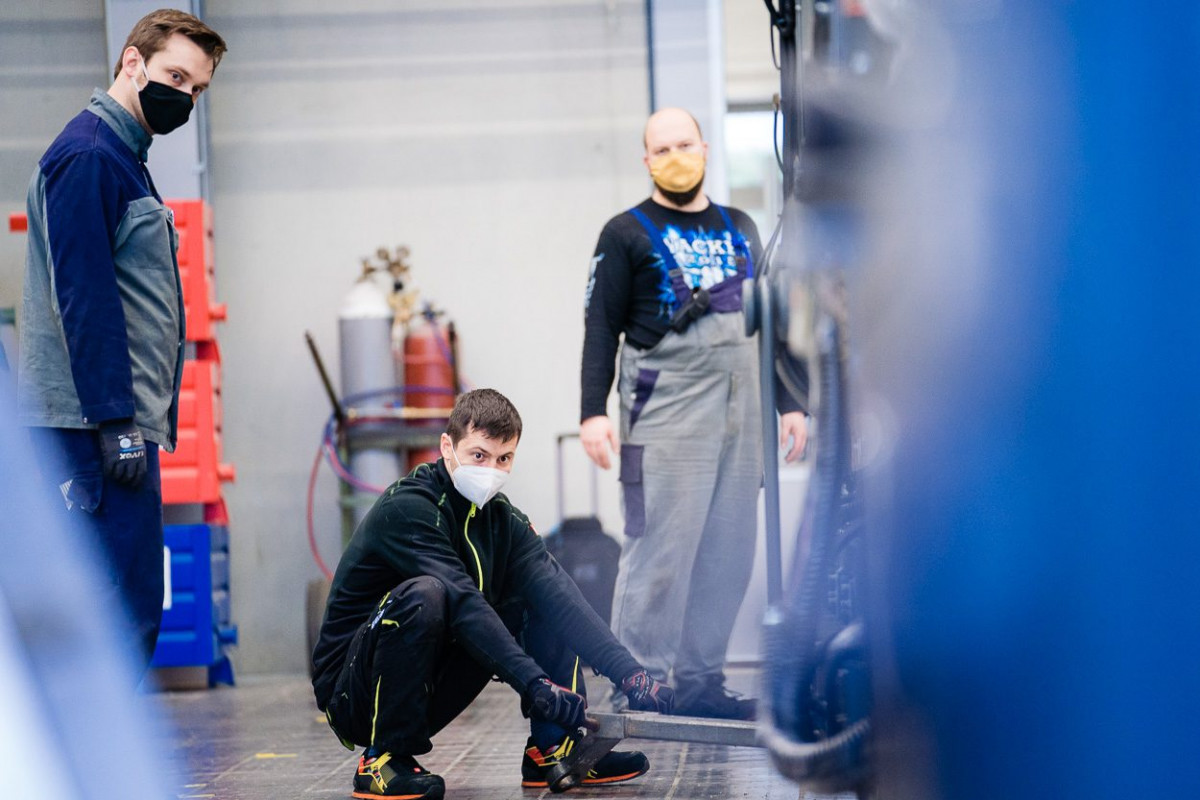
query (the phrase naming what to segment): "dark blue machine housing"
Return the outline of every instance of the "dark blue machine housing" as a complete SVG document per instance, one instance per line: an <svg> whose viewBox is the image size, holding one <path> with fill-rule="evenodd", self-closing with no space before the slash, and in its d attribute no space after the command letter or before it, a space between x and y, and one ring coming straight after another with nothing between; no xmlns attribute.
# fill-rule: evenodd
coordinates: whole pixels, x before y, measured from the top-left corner
<svg viewBox="0 0 1200 800"><path fill-rule="evenodd" d="M798 568L776 615L770 693L785 766L789 745L824 786L850 786L875 799L1200 797L1196 726L1200 713L1200 412L1200 9L1188 4L944 2L912 3L893 75L878 87L876 158L848 196L809 196L805 217L838 239L829 210L846 199L863 224L842 229L861 258L842 274L844 316L815 335L842 341L819 370L824 404L813 486L829 490L812 535L835 545L847 532L833 497L846 494L837 418L849 425L863 546L858 595L870 688L870 735L842 761L821 761L820 743L839 744L840 722L822 713L827 683L813 670L836 671L836 655L848 651L814 625L827 618L830 559ZM856 163L785 148L784 161L811 185L852 174ZM790 250L795 265L819 263L821 238L811 236ZM807 147L821 141L815 103L805 118Z"/></svg>

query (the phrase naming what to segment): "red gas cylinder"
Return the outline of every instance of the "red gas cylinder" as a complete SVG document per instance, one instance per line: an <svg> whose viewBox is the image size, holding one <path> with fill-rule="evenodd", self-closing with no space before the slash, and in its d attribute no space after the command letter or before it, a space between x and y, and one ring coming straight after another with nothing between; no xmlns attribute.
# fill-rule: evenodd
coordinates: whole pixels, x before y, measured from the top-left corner
<svg viewBox="0 0 1200 800"><path fill-rule="evenodd" d="M440 431L444 430L456 393L456 371L452 323L441 324L431 319L432 315L422 314L410 320L404 343L403 363L405 392L404 404L407 409L431 413L429 417L417 417L410 421L415 426L426 426ZM438 448L410 450L408 456L408 470L422 463L436 460L441 455ZM439 410L445 413L433 413Z"/></svg>

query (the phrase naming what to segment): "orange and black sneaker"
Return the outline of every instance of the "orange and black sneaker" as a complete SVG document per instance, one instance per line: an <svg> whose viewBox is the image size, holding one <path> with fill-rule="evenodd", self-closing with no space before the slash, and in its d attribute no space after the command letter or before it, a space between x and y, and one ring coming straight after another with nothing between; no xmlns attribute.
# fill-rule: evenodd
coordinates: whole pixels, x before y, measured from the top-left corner
<svg viewBox="0 0 1200 800"><path fill-rule="evenodd" d="M624 782L637 777L648 771L649 763L645 755L637 751L610 751L596 763L581 782L584 787ZM562 742L546 749L539 749L530 738L522 760L522 786L532 788L548 787L548 774L552 768L570 756L576 744L576 739L568 735Z"/></svg>
<svg viewBox="0 0 1200 800"><path fill-rule="evenodd" d="M426 770L411 756L384 754L369 759L365 756L361 758L355 775L353 797L363 800L441 800L444 796L444 782L442 778Z"/></svg>

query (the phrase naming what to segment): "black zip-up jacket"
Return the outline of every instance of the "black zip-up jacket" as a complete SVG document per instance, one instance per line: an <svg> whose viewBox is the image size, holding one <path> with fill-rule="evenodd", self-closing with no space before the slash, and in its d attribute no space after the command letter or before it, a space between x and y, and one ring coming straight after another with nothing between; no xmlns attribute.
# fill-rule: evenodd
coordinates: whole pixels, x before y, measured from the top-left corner
<svg viewBox="0 0 1200 800"><path fill-rule="evenodd" d="M336 570L318 642L313 652L313 685L319 709L325 710L355 631L364 623L386 593L408 579L420 576L436 577L445 585L448 599L447 620L452 638L481 664L522 694L532 681L546 672L522 650L494 609L515 600L538 609L570 648L616 683L641 667L586 602L576 585L552 557L526 517L500 494L479 509L455 490L443 460L425 464L392 485L376 502L351 538Z"/></svg>

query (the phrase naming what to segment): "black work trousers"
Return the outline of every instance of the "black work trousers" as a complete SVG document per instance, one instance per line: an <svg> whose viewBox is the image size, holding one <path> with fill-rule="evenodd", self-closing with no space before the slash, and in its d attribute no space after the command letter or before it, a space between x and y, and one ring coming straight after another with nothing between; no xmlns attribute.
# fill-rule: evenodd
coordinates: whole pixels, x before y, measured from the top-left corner
<svg viewBox="0 0 1200 800"><path fill-rule="evenodd" d="M328 706L329 722L342 739L364 747L373 746L395 754L418 755L433 749L430 738L466 709L494 675L451 639L447 625L445 587L437 578L423 576L403 582L385 597L376 612L356 631ZM553 681L584 694L585 690L577 659L523 602L516 601L496 610L508 629ZM533 735L538 742L560 741L566 731L549 723L533 721Z"/></svg>

